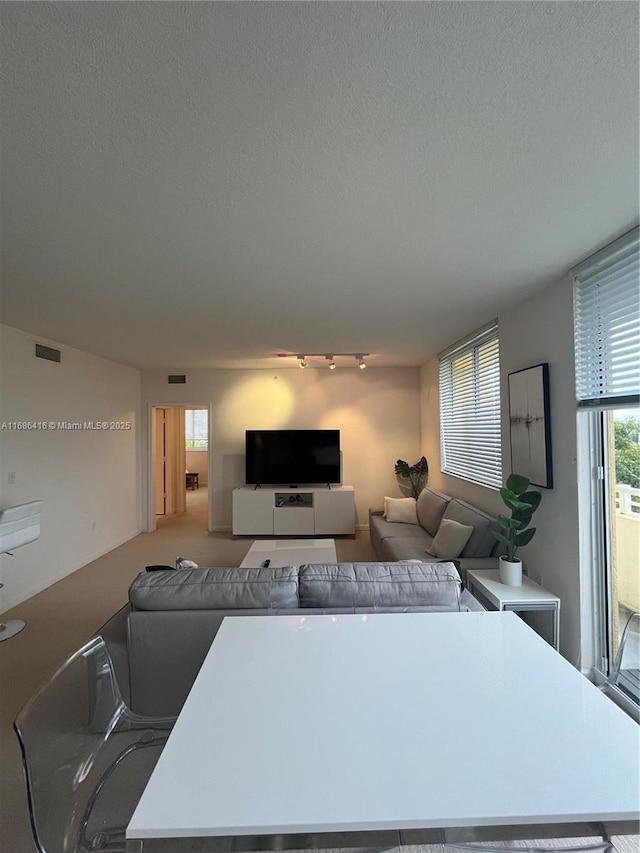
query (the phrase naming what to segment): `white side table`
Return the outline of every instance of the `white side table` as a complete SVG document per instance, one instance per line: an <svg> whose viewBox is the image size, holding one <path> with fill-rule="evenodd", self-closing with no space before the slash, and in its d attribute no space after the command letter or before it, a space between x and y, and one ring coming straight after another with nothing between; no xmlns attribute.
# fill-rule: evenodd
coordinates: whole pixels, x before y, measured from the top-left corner
<svg viewBox="0 0 640 853"><path fill-rule="evenodd" d="M483 604L489 610L525 612L534 611L551 611L553 616L552 638L545 636L542 632L538 631L557 651L559 644L560 608L561 602L560 598L544 589L524 575L521 586L517 587L508 586L500 582L498 570L467 570L467 585L469 592ZM537 626L532 625L535 631Z"/></svg>

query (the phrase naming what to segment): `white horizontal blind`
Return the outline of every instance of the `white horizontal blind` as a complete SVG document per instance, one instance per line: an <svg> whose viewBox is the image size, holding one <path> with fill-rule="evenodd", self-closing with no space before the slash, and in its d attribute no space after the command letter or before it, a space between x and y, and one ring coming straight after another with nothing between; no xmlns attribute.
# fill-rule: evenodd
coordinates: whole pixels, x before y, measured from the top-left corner
<svg viewBox="0 0 640 853"><path fill-rule="evenodd" d="M639 229L637 227L572 270L574 285L575 353L576 361L576 388L579 406L637 405L640 393L640 284Z"/></svg>
<svg viewBox="0 0 640 853"><path fill-rule="evenodd" d="M208 411L205 409L185 409L185 437L187 449L206 449L208 445Z"/></svg>
<svg viewBox="0 0 640 853"><path fill-rule="evenodd" d="M500 410L499 342L497 323L490 326L440 357L440 401L441 471L490 487L499 488L502 482L502 464Z"/></svg>

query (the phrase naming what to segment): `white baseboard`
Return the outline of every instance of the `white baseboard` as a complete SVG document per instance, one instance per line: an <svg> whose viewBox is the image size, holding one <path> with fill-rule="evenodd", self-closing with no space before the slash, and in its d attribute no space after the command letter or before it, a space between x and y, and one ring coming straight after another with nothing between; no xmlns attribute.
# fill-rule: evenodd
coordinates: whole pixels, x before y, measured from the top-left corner
<svg viewBox="0 0 640 853"><path fill-rule="evenodd" d="M231 532L233 527L219 525L215 525L209 532ZM355 525L356 532L369 532L369 524L362 524L360 525ZM268 535L267 533L263 535Z"/></svg>
<svg viewBox="0 0 640 853"><path fill-rule="evenodd" d="M46 584L41 586L35 585L19 594L12 596L4 596L2 614L17 606L63 579L129 541L141 533L139 529L119 539L108 547L95 552L93 555L76 564L72 564L70 568L55 575L47 580Z"/></svg>

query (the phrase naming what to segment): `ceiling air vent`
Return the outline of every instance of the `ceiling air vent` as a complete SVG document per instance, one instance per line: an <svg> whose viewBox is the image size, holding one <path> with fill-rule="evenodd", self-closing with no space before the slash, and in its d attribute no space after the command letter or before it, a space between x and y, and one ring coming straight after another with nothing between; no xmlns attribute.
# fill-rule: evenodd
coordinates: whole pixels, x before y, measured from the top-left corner
<svg viewBox="0 0 640 853"><path fill-rule="evenodd" d="M35 343L35 357L58 363L61 363L61 351L41 344Z"/></svg>
<svg viewBox="0 0 640 853"><path fill-rule="evenodd" d="M186 375L174 374L176 375L168 375L168 384L186 384Z"/></svg>

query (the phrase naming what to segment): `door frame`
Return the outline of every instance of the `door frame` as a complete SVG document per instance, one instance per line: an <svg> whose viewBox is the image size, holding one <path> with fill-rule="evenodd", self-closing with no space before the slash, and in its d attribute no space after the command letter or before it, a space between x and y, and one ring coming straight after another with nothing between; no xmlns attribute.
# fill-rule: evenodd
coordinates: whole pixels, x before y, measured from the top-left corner
<svg viewBox="0 0 640 853"><path fill-rule="evenodd" d="M146 426L146 515L144 527L144 532L154 532L157 528L155 509L155 443L154 414L156 409L183 408L205 408L208 412L208 464L207 468L208 490L208 531L213 532L213 503L211 486L213 473L212 435L212 424L213 404L185 402L153 402L147 403Z"/></svg>

